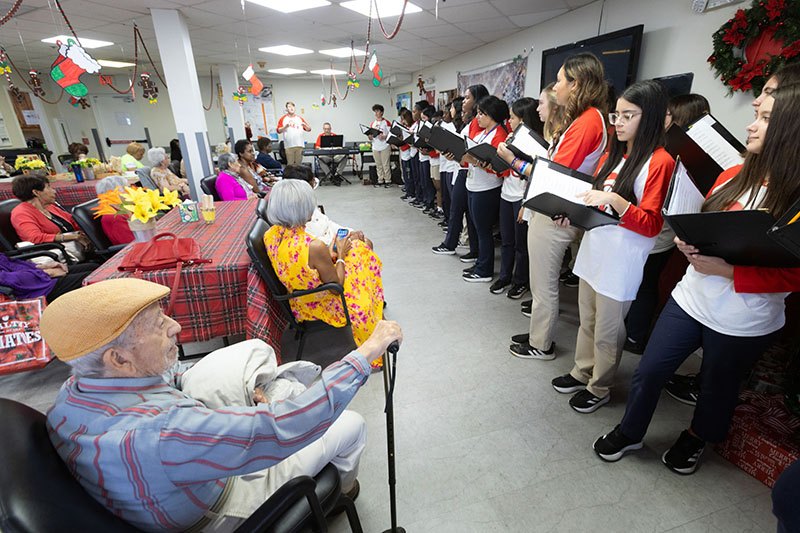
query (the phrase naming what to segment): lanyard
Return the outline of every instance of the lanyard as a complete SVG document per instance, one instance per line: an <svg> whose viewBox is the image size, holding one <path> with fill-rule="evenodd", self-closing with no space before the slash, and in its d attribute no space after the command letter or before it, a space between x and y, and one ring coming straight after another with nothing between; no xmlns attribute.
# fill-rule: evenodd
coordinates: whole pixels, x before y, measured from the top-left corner
<svg viewBox="0 0 800 533"><path fill-rule="evenodd" d="M479 143L481 143L501 124L497 123L489 132L485 133L478 142Z"/></svg>

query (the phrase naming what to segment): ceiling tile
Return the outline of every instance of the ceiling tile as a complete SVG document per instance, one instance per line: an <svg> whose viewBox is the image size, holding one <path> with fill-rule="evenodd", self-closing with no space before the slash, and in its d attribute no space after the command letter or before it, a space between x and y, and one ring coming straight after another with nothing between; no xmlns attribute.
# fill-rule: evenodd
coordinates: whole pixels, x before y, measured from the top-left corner
<svg viewBox="0 0 800 533"><path fill-rule="evenodd" d="M478 20L469 22L457 23L456 25L463 30L471 34L485 32L503 30L508 30L508 36L519 31L510 21L507 17L497 17L490 19Z"/></svg>
<svg viewBox="0 0 800 533"><path fill-rule="evenodd" d="M553 10L537 13L522 14L509 17L514 24L522 28L533 26L554 18L568 12L568 8L562 8L564 9Z"/></svg>
<svg viewBox="0 0 800 533"><path fill-rule="evenodd" d="M446 23L444 24L439 24L435 26L410 30L402 29L408 33L425 38L434 38L444 36L462 35L464 31L452 24Z"/></svg>
<svg viewBox="0 0 800 533"><path fill-rule="evenodd" d="M463 6L443 7L439 7L439 17L446 21L455 23L460 22L467 22L490 18L495 18L502 15L491 3L487 2Z"/></svg>
<svg viewBox="0 0 800 533"><path fill-rule="evenodd" d="M568 9L567 1L563 0L491 0L491 3L499 10L501 14L508 15L513 15L537 13L542 12L559 9Z"/></svg>

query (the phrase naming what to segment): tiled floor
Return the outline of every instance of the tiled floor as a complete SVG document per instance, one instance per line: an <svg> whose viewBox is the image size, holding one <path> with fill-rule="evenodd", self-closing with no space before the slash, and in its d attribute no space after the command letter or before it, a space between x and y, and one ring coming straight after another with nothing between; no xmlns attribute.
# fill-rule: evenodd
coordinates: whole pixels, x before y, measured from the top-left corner
<svg viewBox="0 0 800 533"><path fill-rule="evenodd" d="M399 353L395 399L398 523L409 532L563 532L586 531L631 532L772 532L776 530L768 488L707 449L700 468L692 477L673 474L660 463L660 456L689 422L692 410L664 395L642 449L613 464L602 463L590 449L593 439L614 427L623 414L628 383L639 357L625 353L610 403L593 414L581 415L568 408L568 396L555 393L548 381L570 370L577 326L576 289L562 289L562 313L556 340L558 357L552 361L520 360L508 354L509 335L526 331L528 320L519 313L519 302L489 293L487 284L466 284L459 278L463 265L453 256L435 256L429 249L441 241L443 234L431 219L399 200L400 189L377 189L356 185L318 188L318 199L333 219L365 231L384 262L383 276L388 304L387 318L400 322L406 339ZM380 532L390 527L387 477L383 382L376 374L359 393L350 407L366 416L370 440L360 468L361 493L357 505L365 532ZM0 395L14 398L43 410L50 404L68 371L57 360L40 372L0 377ZM350 531L343 515L330 527L334 533Z"/></svg>

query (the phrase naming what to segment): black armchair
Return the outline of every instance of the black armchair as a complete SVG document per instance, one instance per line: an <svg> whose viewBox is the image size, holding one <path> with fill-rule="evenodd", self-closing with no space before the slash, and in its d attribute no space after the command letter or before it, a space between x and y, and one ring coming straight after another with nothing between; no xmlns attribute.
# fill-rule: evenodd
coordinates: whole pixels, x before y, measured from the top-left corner
<svg viewBox="0 0 800 533"><path fill-rule="evenodd" d="M259 219L263 220L269 224L269 221L267 217L267 212L268 200L265 198L260 198L256 206L256 213Z"/></svg>
<svg viewBox="0 0 800 533"><path fill-rule="evenodd" d="M103 230L100 218L95 218L92 211L99 203L98 198L73 206L72 213L73 218L80 228L91 242L95 249L95 253L107 259L123 248L126 244L113 245Z"/></svg>
<svg viewBox="0 0 800 533"><path fill-rule="evenodd" d="M103 531L119 533L135 533L139 530L111 513L89 495L72 476L50 442L43 414L18 402L3 398L0 402L0 424L4 429L4 439L0 451L0 488L0 529L5 533L49 533L55 531ZM292 480L278 490L237 529L236 533L268 532L273 533L297 533L308 530L327 531L324 515L339 507L345 508L353 533L361 533L362 529L352 500L341 493L341 480L335 467L329 463L314 479L304 476Z"/></svg>
<svg viewBox="0 0 800 533"><path fill-rule="evenodd" d="M49 256L55 260L60 260L68 264L75 263L67 253L63 245L57 242L36 244L20 249L16 249L16 244L22 240L18 235L11 222L11 212L17 205L21 203L19 199L7 199L0 202L0 248L10 256L18 257L22 252L34 252L34 256L39 254L40 251L48 251L52 253Z"/></svg>
<svg viewBox="0 0 800 533"><path fill-rule="evenodd" d="M200 184L202 189L204 193L212 196L215 201L222 201L216 189L217 175L210 175L202 178Z"/></svg>
<svg viewBox="0 0 800 533"><path fill-rule="evenodd" d="M151 167L144 166L134 170L137 175L140 183L143 187L151 189L159 189L151 177Z"/></svg>
<svg viewBox="0 0 800 533"><path fill-rule="evenodd" d="M246 238L247 249L252 261L273 297L278 303L289 324L282 337L282 352L284 361L289 361L289 354L294 353L297 360L303 359L312 361L324 367L356 348L343 287L337 283L325 283L314 289L296 291L289 293L276 274L267 255L263 237L269 226L268 222L258 218ZM341 298L347 324L342 327L332 326L320 320L299 322L294 316L289 303L290 299L326 291L332 291ZM312 341L306 341L310 336Z"/></svg>

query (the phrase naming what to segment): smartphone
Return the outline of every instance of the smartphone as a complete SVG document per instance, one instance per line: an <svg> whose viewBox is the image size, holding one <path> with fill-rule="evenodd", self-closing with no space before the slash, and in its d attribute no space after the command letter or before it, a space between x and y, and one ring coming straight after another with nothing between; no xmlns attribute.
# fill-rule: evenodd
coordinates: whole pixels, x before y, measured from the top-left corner
<svg viewBox="0 0 800 533"><path fill-rule="evenodd" d="M341 228L337 230L336 238L334 240L333 246L333 250L336 251L336 239L338 239L343 238L347 236L349 232L349 230L345 228Z"/></svg>

